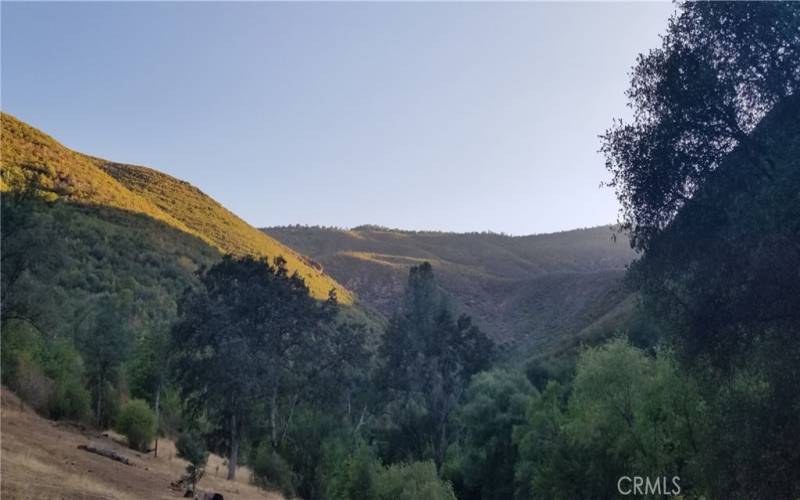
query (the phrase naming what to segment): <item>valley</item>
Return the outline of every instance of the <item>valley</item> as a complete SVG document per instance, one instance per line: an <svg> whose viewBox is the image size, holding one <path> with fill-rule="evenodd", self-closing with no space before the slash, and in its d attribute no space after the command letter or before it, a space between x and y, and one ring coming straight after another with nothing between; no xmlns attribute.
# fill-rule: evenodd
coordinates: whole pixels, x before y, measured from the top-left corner
<svg viewBox="0 0 800 500"><path fill-rule="evenodd" d="M350 229L296 226L264 228L266 234L308 256L326 272L387 318L397 309L401 302L409 267L430 261L441 287L458 311L467 314L498 343L504 355L514 359L550 352L575 338L602 318L627 312L632 299L622 282L626 267L635 257L626 238L607 226L528 236L511 236L489 233L414 232L366 225ZM604 332L609 333L613 326L605 325Z"/></svg>

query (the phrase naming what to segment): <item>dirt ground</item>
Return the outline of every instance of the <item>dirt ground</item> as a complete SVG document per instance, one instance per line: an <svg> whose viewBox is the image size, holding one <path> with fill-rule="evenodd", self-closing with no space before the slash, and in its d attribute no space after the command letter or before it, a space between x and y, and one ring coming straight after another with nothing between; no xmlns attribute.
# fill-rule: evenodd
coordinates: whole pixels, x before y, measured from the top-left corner
<svg viewBox="0 0 800 500"><path fill-rule="evenodd" d="M183 491L174 491L169 485L183 474L186 462L176 457L173 443L163 439L159 440L159 455L156 459L150 454L137 453L116 441L120 439L112 433L101 433L70 424L50 421L37 416L30 408L20 409L18 397L2 387L0 418L0 496L3 500L20 499L120 499L162 499L181 498ZM225 499L282 500L282 495L264 491L249 484L249 471L245 468L238 469L236 482L223 479L226 470L220 457L211 455L205 475L198 486L201 491L214 491L223 494ZM79 445L89 444L113 450L131 460L130 466L78 449Z"/></svg>

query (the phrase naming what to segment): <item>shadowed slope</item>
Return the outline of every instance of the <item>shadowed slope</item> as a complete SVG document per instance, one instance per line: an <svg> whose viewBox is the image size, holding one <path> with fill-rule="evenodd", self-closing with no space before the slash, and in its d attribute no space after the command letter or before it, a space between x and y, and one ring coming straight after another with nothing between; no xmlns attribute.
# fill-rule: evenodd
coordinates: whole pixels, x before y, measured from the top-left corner
<svg viewBox="0 0 800 500"><path fill-rule="evenodd" d="M469 314L513 357L556 346L563 338L574 336L617 306L627 295L621 284L625 267L635 257L624 237L615 240L609 227L590 228L551 234L516 237L487 233L460 234L393 230L374 226L363 226L349 230L295 226L263 229L267 234L308 255L321 264L324 270L386 316L390 315L399 303L410 266L429 260L433 266L439 283L458 309Z"/></svg>

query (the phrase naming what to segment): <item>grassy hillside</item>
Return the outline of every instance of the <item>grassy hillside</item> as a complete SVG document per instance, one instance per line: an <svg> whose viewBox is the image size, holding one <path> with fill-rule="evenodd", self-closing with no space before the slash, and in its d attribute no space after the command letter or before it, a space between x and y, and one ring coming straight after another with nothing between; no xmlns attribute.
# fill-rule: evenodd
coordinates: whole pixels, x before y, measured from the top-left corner
<svg viewBox="0 0 800 500"><path fill-rule="evenodd" d="M458 309L474 316L479 325L516 357L557 346L562 338L574 336L615 309L628 296L621 283L625 267L635 256L623 236L615 239L609 226L549 234L518 237L481 233L463 234L401 231L372 226L363 226L349 230L330 228L292 226L263 229L266 233L314 259L325 271L385 315L390 315L398 305L409 267L424 261L431 261L439 281Z"/></svg>
<svg viewBox="0 0 800 500"><path fill-rule="evenodd" d="M197 237L218 251L231 253L273 257L280 255L284 257L290 270L300 272L315 297L326 298L330 288L336 288L340 301L345 304L352 303L352 295L346 290L294 251L252 227L196 188L187 183L151 169L109 162L71 151L47 135L7 114L2 114L2 189L6 190L21 186L30 176L37 176L40 187L50 199L59 199L74 204L120 210L148 216L176 229Z"/></svg>
<svg viewBox="0 0 800 500"><path fill-rule="evenodd" d="M173 490L169 485L185 472L186 461L176 457L176 448L172 441L162 438L159 442L159 456L134 452L123 445L119 435L68 423L45 420L27 406L21 408L19 399L4 386L0 391L3 430L2 453L2 481L0 485L0 497L12 499L113 499L119 500L156 499L173 499L181 497L181 492ZM219 471L224 469L221 456L211 454L206 472L200 483L200 490L222 492L226 499L283 500L282 494L257 488L249 482L250 471L244 466L236 481L227 481ZM82 451L77 446L88 444L112 450L132 461L133 466L125 466L104 457Z"/></svg>

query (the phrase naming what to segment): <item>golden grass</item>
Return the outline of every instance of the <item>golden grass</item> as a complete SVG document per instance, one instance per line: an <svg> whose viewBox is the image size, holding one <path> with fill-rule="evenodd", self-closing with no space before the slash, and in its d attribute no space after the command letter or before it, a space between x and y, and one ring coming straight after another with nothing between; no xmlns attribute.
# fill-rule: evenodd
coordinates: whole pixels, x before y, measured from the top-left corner
<svg viewBox="0 0 800 500"><path fill-rule="evenodd" d="M105 431L108 437L93 431L81 431L76 427L49 421L37 416L28 408L20 412L18 399L6 389L2 388L2 453L0 457L0 497L4 499L69 499L98 500L161 499L180 498L183 492L170 489L170 483L180 478L185 472L186 462L176 457L174 443L168 440L159 440L159 457L137 453L119 444L119 436ZM246 467L239 468L236 481L226 481L222 457L212 456L209 463L211 468L199 484L199 490L220 492L229 500L282 500L282 495L260 489L249 483L250 472ZM90 443L111 449L129 458L133 464L129 466L77 449L77 445ZM220 469L217 475L214 469L218 464Z"/></svg>
<svg viewBox="0 0 800 500"><path fill-rule="evenodd" d="M138 497L119 490L86 474L67 473L54 465L45 463L28 452L20 454L3 453L3 476L10 475L12 479L5 479L3 487L4 497L19 499L51 499L74 498L97 498L123 500L136 500ZM45 478L47 483L56 486L49 488L44 488L41 480ZM52 488L58 491L47 491Z"/></svg>

